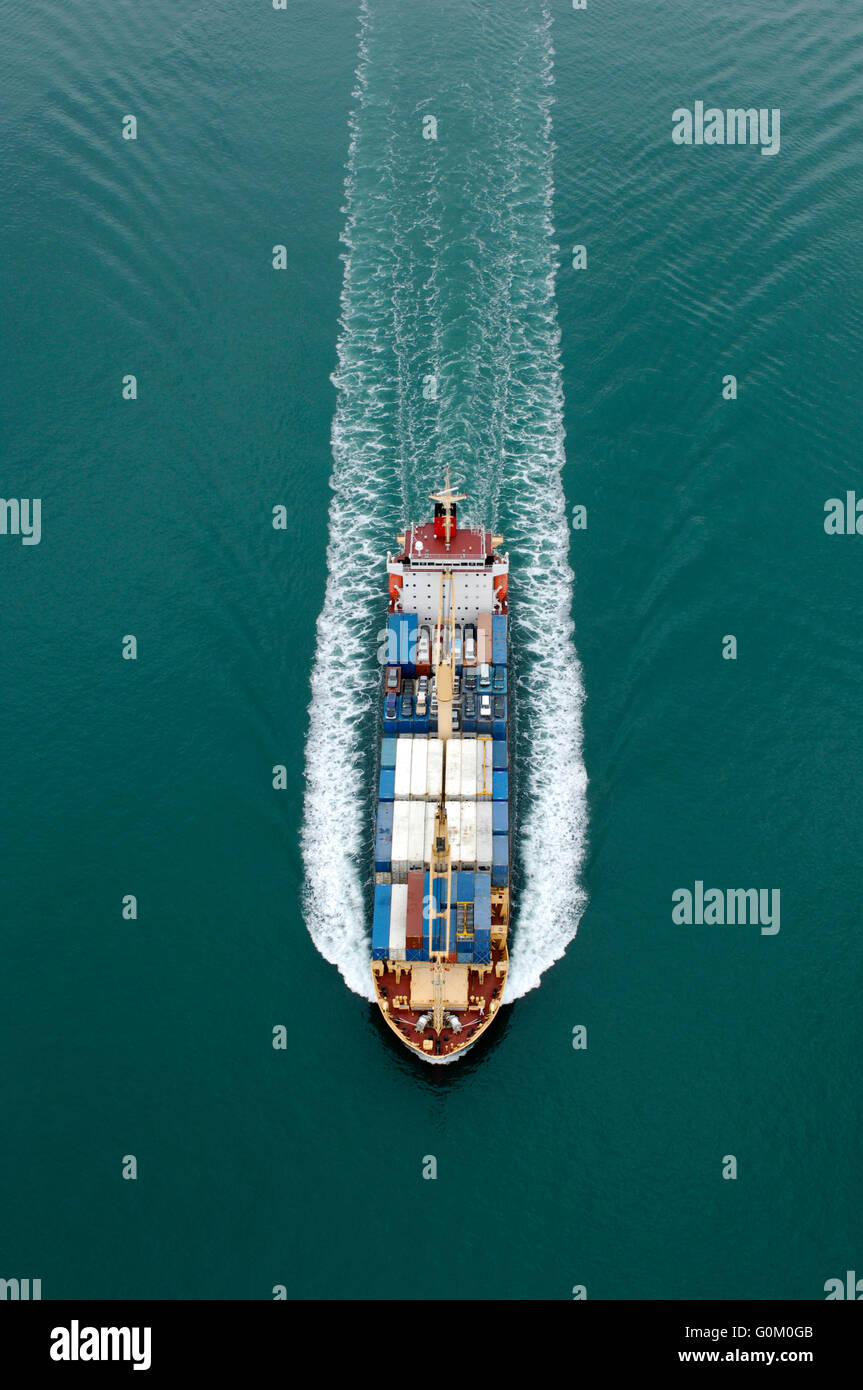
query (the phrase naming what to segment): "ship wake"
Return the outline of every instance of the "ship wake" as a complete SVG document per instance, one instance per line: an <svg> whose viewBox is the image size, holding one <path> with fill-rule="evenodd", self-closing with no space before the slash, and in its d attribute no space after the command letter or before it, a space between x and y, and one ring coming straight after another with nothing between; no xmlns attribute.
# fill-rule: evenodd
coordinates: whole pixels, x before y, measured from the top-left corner
<svg viewBox="0 0 863 1390"><path fill-rule="evenodd" d="M559 333L556 316L551 123L553 56L550 15L538 0L478 14L460 0L441 0L446 11L424 46L405 27L396 0L363 0L346 188L345 265L337 368L327 598L319 619L306 762L306 796L303 835L306 917L315 945L357 993L373 998L369 972L369 889L379 666L375 638L384 624L386 550L408 515L421 520L447 463L470 497L466 519L491 523L507 537L513 599L511 626L516 910L506 1002L531 990L573 939L586 901L580 880L586 833L586 788L581 729L583 686L571 619L574 577L568 560L569 532L561 473L565 461ZM440 139L426 143L419 134L422 117L441 108Z"/></svg>

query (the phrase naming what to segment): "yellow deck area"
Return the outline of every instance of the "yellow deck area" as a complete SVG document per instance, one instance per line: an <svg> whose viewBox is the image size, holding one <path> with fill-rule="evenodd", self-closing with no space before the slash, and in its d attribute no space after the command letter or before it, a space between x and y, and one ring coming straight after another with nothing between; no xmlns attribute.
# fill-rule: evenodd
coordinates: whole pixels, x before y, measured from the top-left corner
<svg viewBox="0 0 863 1390"><path fill-rule="evenodd" d="M411 975L410 1007L416 1011L434 1007L434 994L432 966L424 962L418 962L412 965ZM469 968L465 965L448 965L445 967L447 986L445 1006L455 1011L468 1009L468 978Z"/></svg>

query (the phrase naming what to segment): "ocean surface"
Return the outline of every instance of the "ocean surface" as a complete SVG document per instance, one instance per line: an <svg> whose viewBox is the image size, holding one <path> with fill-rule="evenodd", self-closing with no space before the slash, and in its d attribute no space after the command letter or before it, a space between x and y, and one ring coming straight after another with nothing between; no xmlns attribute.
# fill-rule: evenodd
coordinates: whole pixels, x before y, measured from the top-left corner
<svg viewBox="0 0 863 1390"><path fill-rule="evenodd" d="M0 533L2 706L0 1278L40 1278L45 1298L327 1298L593 1299L824 1298L824 1283L863 1262L859 878L863 817L862 536L827 534L824 503L859 493L863 208L863 14L841 0L671 0L573 10L570 0L297 0L273 4L0 0L3 392L0 494L41 501L40 538ZM367 968L378 634L384 623L384 556L450 464L469 517L502 530L510 554L515 708L516 908L508 1008L484 1042L451 1067L423 1067L393 1040L369 1003ZM781 111L781 147L675 144L673 112L696 106ZM675 901L698 886L763 891L781 914L736 924L673 920Z"/></svg>

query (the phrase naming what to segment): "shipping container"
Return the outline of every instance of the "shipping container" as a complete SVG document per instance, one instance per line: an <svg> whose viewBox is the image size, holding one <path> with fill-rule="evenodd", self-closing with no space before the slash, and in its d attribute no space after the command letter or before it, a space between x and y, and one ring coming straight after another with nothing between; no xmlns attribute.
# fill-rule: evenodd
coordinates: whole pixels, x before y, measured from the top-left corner
<svg viewBox="0 0 863 1390"><path fill-rule="evenodd" d="M493 845L492 841L493 833L493 809L495 805L504 803L495 803L488 799L477 800L476 807L477 835L476 840L476 855L477 871L489 873L492 868Z"/></svg>
<svg viewBox="0 0 863 1390"><path fill-rule="evenodd" d="M474 919L476 932L490 930L491 924L491 874L478 872L475 876L475 900Z"/></svg>
<svg viewBox="0 0 863 1390"><path fill-rule="evenodd" d="M389 832L391 835L393 818L393 802L379 802L377 808L377 814L376 829L378 833L383 832Z"/></svg>
<svg viewBox="0 0 863 1390"><path fill-rule="evenodd" d="M406 882L408 867L409 845L409 816L411 803L407 801L395 801L394 806L394 814L392 844L392 872L394 882Z"/></svg>
<svg viewBox="0 0 863 1390"><path fill-rule="evenodd" d="M391 872L392 834L381 832L376 835L375 856L375 874L385 874Z"/></svg>
<svg viewBox="0 0 863 1390"><path fill-rule="evenodd" d="M406 957L406 921L408 888L406 883L392 884L391 906L389 928L389 953L388 958L395 961L404 961Z"/></svg>
<svg viewBox="0 0 863 1390"><path fill-rule="evenodd" d="M394 768L396 759L396 747L397 741L396 737L389 736L382 738L381 747L381 768Z"/></svg>
<svg viewBox="0 0 863 1390"><path fill-rule="evenodd" d="M457 877L457 901L463 903L473 903L474 897L474 874L469 871L459 871Z"/></svg>
<svg viewBox="0 0 863 1390"><path fill-rule="evenodd" d="M386 665L400 665L399 639L401 630L401 615L393 614L388 617Z"/></svg>
<svg viewBox="0 0 863 1390"><path fill-rule="evenodd" d="M508 882L508 868L509 858L508 835L493 835L493 854L492 887L506 887Z"/></svg>
<svg viewBox="0 0 863 1390"><path fill-rule="evenodd" d="M395 776L394 769L386 768L381 770L379 781L379 797L380 801L390 801L394 798Z"/></svg>
<svg viewBox="0 0 863 1390"><path fill-rule="evenodd" d="M506 834L509 830L509 810L507 801L492 802L493 834Z"/></svg>
<svg viewBox="0 0 863 1390"><path fill-rule="evenodd" d="M430 863L431 859L435 814L438 802L429 800L426 804L425 835L424 848L424 863Z"/></svg>
<svg viewBox="0 0 863 1390"><path fill-rule="evenodd" d="M495 771L493 774L493 800L508 800L508 773L505 771Z"/></svg>
<svg viewBox="0 0 863 1390"><path fill-rule="evenodd" d="M475 739L463 739L461 743L461 797L472 799L476 796L477 754L477 744Z"/></svg>
<svg viewBox="0 0 863 1390"><path fill-rule="evenodd" d="M408 848L407 852L408 870L422 869L424 865L426 803L418 800L409 802L408 835Z"/></svg>
<svg viewBox="0 0 863 1390"><path fill-rule="evenodd" d="M413 677L416 673L416 651L418 635L418 617L416 612L402 616L400 635L401 648L400 661L406 676Z"/></svg>
<svg viewBox="0 0 863 1390"><path fill-rule="evenodd" d="M476 865L477 843L477 822L476 818L477 804L475 800L466 800L461 803L460 847L459 859L462 869L471 870Z"/></svg>
<svg viewBox="0 0 863 1390"><path fill-rule="evenodd" d="M492 619L492 664L496 666L507 666L507 619L505 615L496 615Z"/></svg>
<svg viewBox="0 0 863 1390"><path fill-rule="evenodd" d="M493 789L492 775L493 771L493 760L492 743L489 738L477 738L476 742L477 750L476 756L477 760L476 789L477 797L486 796L491 797Z"/></svg>
<svg viewBox="0 0 863 1390"><path fill-rule="evenodd" d="M507 753L508 753L506 740L500 741L495 740L493 744L493 766L494 770L506 770L508 765Z"/></svg>
<svg viewBox="0 0 863 1390"><path fill-rule="evenodd" d="M389 932L392 886L388 884L379 884L375 886L372 932L372 959L377 960L387 960L389 944Z"/></svg>
<svg viewBox="0 0 863 1390"><path fill-rule="evenodd" d="M462 802L454 800L445 802L448 826L448 834L450 845L451 862L456 865L459 863L461 847L461 814Z"/></svg>
<svg viewBox="0 0 863 1390"><path fill-rule="evenodd" d="M491 949L490 934L481 934L477 932L474 943L473 963L477 965L491 965Z"/></svg>
<svg viewBox="0 0 863 1390"><path fill-rule="evenodd" d="M413 950L422 952L424 891L425 876L422 871L409 871L407 877L406 932L406 948L408 953ZM408 959L416 958L408 954Z"/></svg>
<svg viewBox="0 0 863 1390"><path fill-rule="evenodd" d="M410 795L412 799L425 799L427 792L427 783L428 739L414 736L412 745L410 775Z"/></svg>
<svg viewBox="0 0 863 1390"><path fill-rule="evenodd" d="M396 800L406 799L410 795L411 779L411 764L413 744L413 737L403 735L398 738L396 755L394 789L394 796Z"/></svg>
<svg viewBox="0 0 863 1390"><path fill-rule="evenodd" d="M445 796L452 799L461 797L461 789L462 744L460 739L453 738L447 741L446 750Z"/></svg>
<svg viewBox="0 0 863 1390"><path fill-rule="evenodd" d="M429 798L439 799L442 789L443 757L443 742L438 738L430 738L428 742L427 787L427 793Z"/></svg>
<svg viewBox="0 0 863 1390"><path fill-rule="evenodd" d="M488 613L480 613L477 619L477 665L490 664L492 660L492 649L493 645L492 634L492 615Z"/></svg>

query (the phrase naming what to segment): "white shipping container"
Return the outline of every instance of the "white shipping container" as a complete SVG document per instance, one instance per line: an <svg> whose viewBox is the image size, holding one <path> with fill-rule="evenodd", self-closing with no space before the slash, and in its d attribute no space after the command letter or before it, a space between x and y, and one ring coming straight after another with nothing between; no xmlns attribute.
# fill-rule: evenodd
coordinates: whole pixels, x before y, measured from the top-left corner
<svg viewBox="0 0 863 1390"><path fill-rule="evenodd" d="M428 742L427 787L427 794L429 798L439 798L442 790L443 760L443 741L438 738L430 738Z"/></svg>
<svg viewBox="0 0 863 1390"><path fill-rule="evenodd" d="M492 802L487 799L479 799L476 804L476 859L478 872L491 872L493 853L493 821Z"/></svg>
<svg viewBox="0 0 863 1390"><path fill-rule="evenodd" d="M483 736L477 738L476 743L477 752L476 777L476 796L486 796L491 797L493 788L493 762L492 739Z"/></svg>
<svg viewBox="0 0 863 1390"><path fill-rule="evenodd" d="M477 804L475 800L462 800L461 805L461 819L460 860L462 869L469 870L475 868L477 849Z"/></svg>
<svg viewBox="0 0 863 1390"><path fill-rule="evenodd" d="M433 801L428 801L425 805L426 816L425 823L424 860L425 865L430 865L431 859L432 844L434 831L434 821L437 803Z"/></svg>
<svg viewBox="0 0 863 1390"><path fill-rule="evenodd" d="M409 869L422 869L424 865L425 834L426 812L427 803L422 801L410 801L409 806L408 835L408 847L407 856Z"/></svg>
<svg viewBox="0 0 863 1390"><path fill-rule="evenodd" d="M394 802L392 850L392 871L394 883L406 883L408 858L409 838L409 820L410 802L404 800Z"/></svg>
<svg viewBox="0 0 863 1390"><path fill-rule="evenodd" d="M445 797L455 799L461 795L461 780L462 752L461 741L455 737L447 741L446 758Z"/></svg>
<svg viewBox="0 0 863 1390"><path fill-rule="evenodd" d="M411 766L413 739L412 735L399 735L397 739L394 787L394 795L396 800L409 797L411 784Z"/></svg>
<svg viewBox="0 0 863 1390"><path fill-rule="evenodd" d="M477 742L475 738L463 739L461 754L462 761L461 778L461 794L462 798L474 799L476 791Z"/></svg>
<svg viewBox="0 0 863 1390"><path fill-rule="evenodd" d="M460 855L461 819L461 802L455 800L445 802L446 807L452 867L457 867Z"/></svg>
<svg viewBox="0 0 863 1390"><path fill-rule="evenodd" d="M406 947L407 883L395 883L392 888L389 936L389 956L391 960L402 961L406 959L405 951Z"/></svg>
<svg viewBox="0 0 863 1390"><path fill-rule="evenodd" d="M410 797L424 800L426 796L428 745L427 738L420 736L414 736L411 757L410 790Z"/></svg>

